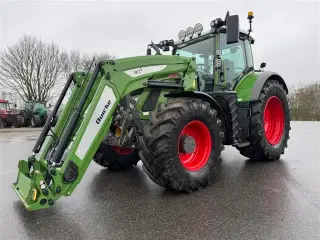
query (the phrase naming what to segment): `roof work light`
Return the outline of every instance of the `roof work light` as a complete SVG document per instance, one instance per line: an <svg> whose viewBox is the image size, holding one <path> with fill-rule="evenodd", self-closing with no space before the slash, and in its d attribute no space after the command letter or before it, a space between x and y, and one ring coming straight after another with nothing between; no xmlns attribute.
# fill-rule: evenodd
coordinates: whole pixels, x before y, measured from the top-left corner
<svg viewBox="0 0 320 240"><path fill-rule="evenodd" d="M191 38L192 38L192 37L194 33L194 29L192 27L188 27L186 30L186 37Z"/></svg>
<svg viewBox="0 0 320 240"><path fill-rule="evenodd" d="M185 30L181 30L178 35L179 40L183 41L186 37L186 31Z"/></svg>

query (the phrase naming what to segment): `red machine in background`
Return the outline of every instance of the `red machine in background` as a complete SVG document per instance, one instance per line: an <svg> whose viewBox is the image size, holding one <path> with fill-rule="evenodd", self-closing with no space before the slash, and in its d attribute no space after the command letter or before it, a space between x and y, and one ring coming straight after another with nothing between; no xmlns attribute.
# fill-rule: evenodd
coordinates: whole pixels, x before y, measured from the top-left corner
<svg viewBox="0 0 320 240"><path fill-rule="evenodd" d="M10 103L9 101L0 99L0 128L7 128L11 127L20 128L23 124L24 121L23 118L17 110L16 112L15 105Z"/></svg>

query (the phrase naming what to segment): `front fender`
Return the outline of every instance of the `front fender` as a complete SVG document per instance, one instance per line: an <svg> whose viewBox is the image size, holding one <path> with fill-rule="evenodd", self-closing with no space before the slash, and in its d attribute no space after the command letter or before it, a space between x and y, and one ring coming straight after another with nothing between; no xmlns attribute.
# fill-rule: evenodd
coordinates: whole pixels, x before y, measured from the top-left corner
<svg viewBox="0 0 320 240"><path fill-rule="evenodd" d="M220 105L215 99L208 94L204 92L196 91L184 91L186 92L169 93L164 96L167 97L185 97L198 98L205 101L209 102L212 107L223 114L225 114L224 113L221 106Z"/></svg>

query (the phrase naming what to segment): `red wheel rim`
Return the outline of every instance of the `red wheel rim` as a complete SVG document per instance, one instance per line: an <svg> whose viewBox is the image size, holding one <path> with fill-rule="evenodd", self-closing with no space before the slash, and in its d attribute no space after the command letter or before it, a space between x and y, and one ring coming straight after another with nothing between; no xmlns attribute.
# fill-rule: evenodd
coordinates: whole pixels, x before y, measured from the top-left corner
<svg viewBox="0 0 320 240"><path fill-rule="evenodd" d="M131 154L134 150L133 148L125 148L116 146L112 146L113 150L119 154L122 155L127 155Z"/></svg>
<svg viewBox="0 0 320 240"><path fill-rule="evenodd" d="M266 138L271 145L275 145L279 143L282 137L284 130L284 110L281 102L279 98L275 96L271 96L268 100L265 106L264 113L264 126Z"/></svg>
<svg viewBox="0 0 320 240"><path fill-rule="evenodd" d="M211 135L209 130L205 124L197 120L195 120L188 123L183 129L179 137L178 142L178 147L180 142L181 136L185 135L193 137L195 141L195 147L193 153L185 153L179 146L178 151L179 158L182 164L187 170L192 171L197 171L201 169L207 162L211 153L212 145Z"/></svg>

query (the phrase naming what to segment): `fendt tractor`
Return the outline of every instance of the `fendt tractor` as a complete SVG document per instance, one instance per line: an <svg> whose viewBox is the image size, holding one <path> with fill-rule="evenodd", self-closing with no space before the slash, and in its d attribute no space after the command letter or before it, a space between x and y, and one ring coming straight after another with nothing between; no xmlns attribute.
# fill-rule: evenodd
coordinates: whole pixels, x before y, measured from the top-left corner
<svg viewBox="0 0 320 240"><path fill-rule="evenodd" d="M133 167L141 160L143 169L150 179L164 188L188 193L211 184L217 177L221 163L221 152L225 145L235 146L245 158L266 161L278 160L284 152L289 138L290 118L287 98L288 88L283 78L275 72L264 71L265 63L261 64L259 70L255 70L251 48L254 41L251 35L252 11L248 15L250 29L246 32L239 29L239 15L231 15L227 12L225 19L218 18L211 21L209 31L203 33L203 27L200 23L179 32L177 41L165 40L156 44L152 42L147 46L147 55L99 62L90 64L95 68L86 72L78 72L71 74L28 159L19 161L17 181L11 185L29 211L51 207L62 196L70 196L83 177L91 161L111 170L119 170ZM73 90L55 126L51 124L69 88Z"/></svg>

